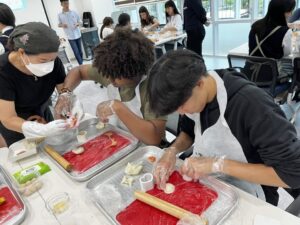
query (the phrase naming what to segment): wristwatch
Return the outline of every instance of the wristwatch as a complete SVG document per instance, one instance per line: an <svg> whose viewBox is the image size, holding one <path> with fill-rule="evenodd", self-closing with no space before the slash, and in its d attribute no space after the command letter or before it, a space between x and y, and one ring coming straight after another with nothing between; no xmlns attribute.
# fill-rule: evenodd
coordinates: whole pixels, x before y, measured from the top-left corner
<svg viewBox="0 0 300 225"><path fill-rule="evenodd" d="M68 93L70 93L71 95L72 92L69 88L65 87L64 87L60 90L59 94Z"/></svg>

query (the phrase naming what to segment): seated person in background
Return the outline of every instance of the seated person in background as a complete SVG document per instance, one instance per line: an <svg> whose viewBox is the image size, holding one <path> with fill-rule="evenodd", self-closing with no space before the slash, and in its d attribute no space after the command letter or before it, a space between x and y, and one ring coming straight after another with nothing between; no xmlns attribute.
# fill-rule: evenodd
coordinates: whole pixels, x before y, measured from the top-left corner
<svg viewBox="0 0 300 225"><path fill-rule="evenodd" d="M167 53L154 64L149 73L148 84L148 89L150 106L154 113L161 115L168 115L175 111L179 112L183 117L181 123L181 132L172 145L165 152L157 164L154 173L158 187L163 188L175 167L176 155L194 145L193 156L187 159L181 168L181 174L188 178L196 180L205 175L219 173L221 179L238 187L275 205L278 203L277 187L287 188L295 197L299 194L300 182L300 142L297 138L297 134L293 125L286 119L284 114L270 95L245 78L243 74L226 70L207 71L203 59L197 54L188 50L180 50Z"/></svg>
<svg viewBox="0 0 300 225"><path fill-rule="evenodd" d="M0 3L0 29L1 33L0 38L0 55L8 51L7 44L7 43L9 36L12 32L15 26L15 18L14 14L8 5L4 4L5 3Z"/></svg>
<svg viewBox="0 0 300 225"><path fill-rule="evenodd" d="M65 130L68 126L65 120L52 121L53 117L48 105L49 99L56 88L60 93L65 77L65 70L61 61L58 57L58 50L60 42L56 32L44 24L36 22L32 22L17 26L11 34L8 43L10 51L0 56L0 132L3 136L8 146L24 138L38 138L53 135Z"/></svg>
<svg viewBox="0 0 300 225"><path fill-rule="evenodd" d="M183 24L182 17L177 8L174 2L175 1L170 0L165 3L166 22L168 23L164 26L164 27L161 32L163 33L169 31L177 32L178 31L182 31L183 29Z"/></svg>
<svg viewBox="0 0 300 225"><path fill-rule="evenodd" d="M146 88L147 84L146 74L154 61L153 43L148 39L140 31L133 31L128 28L119 28L114 31L114 33L108 36L105 41L95 48L95 56L93 65L83 65L75 68L70 71L64 83L64 88L70 91L74 90L82 80L93 80L107 87L109 100L101 103L97 107L97 114L100 120L106 123L114 113L117 117L117 121L115 125L123 129L128 130L137 138L144 143L150 145L159 145L165 134L166 117L158 117L153 113L149 107ZM60 97L54 110L60 115L63 110L65 102Z"/></svg>
<svg viewBox="0 0 300 225"><path fill-rule="evenodd" d="M113 29L113 25L114 23L112 18L110 17L106 17L103 19L103 23L102 26L100 30L100 37L102 40L106 40L105 39L108 35L112 34L114 30Z"/></svg>
<svg viewBox="0 0 300 225"><path fill-rule="evenodd" d="M126 13L123 13L119 15L118 20L118 25L117 23L116 28L125 27L131 27L131 22L130 15Z"/></svg>
<svg viewBox="0 0 300 225"><path fill-rule="evenodd" d="M287 20L291 14L296 4L295 0L271 0L269 4L268 10L266 15L264 18L257 21L252 25L249 35L249 56L255 56L273 58L278 60L279 79L285 82L290 75L293 74L293 70L292 61L283 59L284 56L288 56L292 51L291 46L291 42L292 32L287 25Z"/></svg>
<svg viewBox="0 0 300 225"><path fill-rule="evenodd" d="M159 26L159 21L157 19L150 15L146 7L142 6L139 9L139 14L140 18L141 26L143 32L152 31L156 30Z"/></svg>

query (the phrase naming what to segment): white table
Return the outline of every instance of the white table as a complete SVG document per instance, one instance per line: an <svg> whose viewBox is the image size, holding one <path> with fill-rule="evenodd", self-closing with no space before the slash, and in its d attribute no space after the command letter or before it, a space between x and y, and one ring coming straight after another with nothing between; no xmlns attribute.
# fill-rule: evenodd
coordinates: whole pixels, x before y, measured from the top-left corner
<svg viewBox="0 0 300 225"><path fill-rule="evenodd" d="M10 175L11 174L27 166L29 166L41 161L45 162L51 167L52 171L42 176L44 183L44 187L37 193L25 198L25 203L28 205L29 213L22 225L39 225L43 224L50 225L80 225L84 224L93 225L109 225L108 221L105 217L90 200L85 188L86 182L82 183L75 182L70 179L49 159L42 153L20 161L17 163L12 163L8 161L8 148L0 148L0 163ZM252 225L254 217L258 214L273 218L281 222L281 225L300 225L300 219L280 209L262 201L240 190L235 188L237 191L240 198L239 203L236 209L229 218L225 221L224 225ZM73 204L72 211L72 216L67 218L74 220L66 222L65 223L64 218L56 218L45 209L45 201L51 196L60 192L67 192L70 196Z"/></svg>
<svg viewBox="0 0 300 225"><path fill-rule="evenodd" d="M245 56L249 56L249 50L248 43L249 42L245 43L230 50L229 49L229 54ZM292 58L299 57L300 55L298 54L291 54L287 56L282 57L285 59L292 60L294 59Z"/></svg>
<svg viewBox="0 0 300 225"><path fill-rule="evenodd" d="M239 55L244 56L248 56L249 54L249 52L248 43L245 43L233 49L229 50L229 54Z"/></svg>
<svg viewBox="0 0 300 225"><path fill-rule="evenodd" d="M163 37L163 35L156 34L159 36L158 41L155 41L154 44L156 48L161 48L164 55L166 53L165 44L168 43L174 44L174 50L177 50L178 42L182 41L183 39L187 37L187 34L185 33L178 33L178 34L167 37Z"/></svg>

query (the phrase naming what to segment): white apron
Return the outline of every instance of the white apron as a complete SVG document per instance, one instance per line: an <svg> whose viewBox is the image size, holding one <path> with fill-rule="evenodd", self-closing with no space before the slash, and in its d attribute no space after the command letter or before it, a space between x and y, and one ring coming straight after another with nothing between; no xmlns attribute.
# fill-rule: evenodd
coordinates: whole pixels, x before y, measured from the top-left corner
<svg viewBox="0 0 300 225"><path fill-rule="evenodd" d="M227 92L225 88L223 80L219 76L215 71L209 71L209 74L215 79L217 86L217 99L219 106L220 116L216 123L212 126L206 129L202 135L201 130L200 113L196 113L191 115L186 115L190 118L195 122L195 129L194 127L195 138L193 156L204 156L208 157L219 156L226 156L226 158L242 162L247 162L247 161L242 148L238 141L231 132L229 127L224 116L227 104ZM223 175L221 179L238 187L249 193L254 195L264 200L265 200L265 196L262 187L259 185L237 179L230 176Z"/></svg>
<svg viewBox="0 0 300 225"><path fill-rule="evenodd" d="M140 88L140 84L148 77L144 76L138 85L136 86L135 91L135 95L133 99L127 102L121 102L124 104L136 115L142 118L143 118L143 115L141 111L141 103ZM119 92L119 88L115 87L111 84L107 86L108 90L108 95L109 99L113 100L115 99L121 101L121 97ZM118 118L115 118L115 121L114 119L110 120L110 123L124 130L128 131L128 129L124 123Z"/></svg>

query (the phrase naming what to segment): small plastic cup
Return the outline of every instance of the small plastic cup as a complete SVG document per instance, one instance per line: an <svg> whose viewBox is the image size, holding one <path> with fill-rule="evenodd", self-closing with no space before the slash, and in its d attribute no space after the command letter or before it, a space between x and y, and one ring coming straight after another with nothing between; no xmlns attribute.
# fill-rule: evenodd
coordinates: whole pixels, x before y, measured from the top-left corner
<svg viewBox="0 0 300 225"><path fill-rule="evenodd" d="M46 201L46 207L52 214L57 215L61 214L67 211L70 207L70 198L68 194L64 192L63 193L59 193L52 196Z"/></svg>

